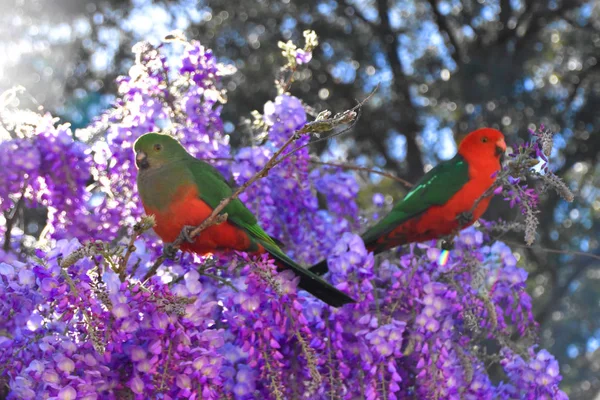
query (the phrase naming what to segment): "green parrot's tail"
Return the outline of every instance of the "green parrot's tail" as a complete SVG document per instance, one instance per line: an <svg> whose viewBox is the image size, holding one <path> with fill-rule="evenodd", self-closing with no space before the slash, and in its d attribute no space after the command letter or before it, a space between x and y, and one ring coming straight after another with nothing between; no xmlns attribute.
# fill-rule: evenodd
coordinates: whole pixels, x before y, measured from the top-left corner
<svg viewBox="0 0 600 400"><path fill-rule="evenodd" d="M307 269L311 272L319 276L321 276L328 272L328 266L327 259L322 260L322 261L317 263L309 268Z"/></svg>
<svg viewBox="0 0 600 400"><path fill-rule="evenodd" d="M297 264L284 254L277 251L269 252L279 267L292 270L294 274L300 277L299 287L328 304L334 307L339 307L349 303L355 303L356 301L319 277L307 269Z"/></svg>

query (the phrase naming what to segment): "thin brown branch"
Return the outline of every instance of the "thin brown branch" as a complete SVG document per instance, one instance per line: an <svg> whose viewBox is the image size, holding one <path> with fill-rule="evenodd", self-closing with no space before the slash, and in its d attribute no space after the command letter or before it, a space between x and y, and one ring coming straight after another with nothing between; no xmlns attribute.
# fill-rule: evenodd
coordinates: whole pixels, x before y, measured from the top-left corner
<svg viewBox="0 0 600 400"><path fill-rule="evenodd" d="M130 240L127 246L125 255L120 261L118 267L118 271L119 277L122 282L125 280L125 275L126 269L129 259L131 255L135 249L134 243L138 236L135 232L134 228L134 233L131 235Z"/></svg>
<svg viewBox="0 0 600 400"><path fill-rule="evenodd" d="M304 148L319 142L332 139L349 131L355 126L361 115L361 108L374 94L379 89L379 84L378 84L369 95L354 107L342 113L336 115L330 120L317 120L311 123L312 126L309 131L318 135L321 132L329 131L333 129L332 125L330 121L340 121L336 123L336 125L345 124L351 124L343 129L330 135L316 139L294 149L282 156L278 163L283 161L298 151ZM308 133L308 131L303 131L306 127L299 133Z"/></svg>
<svg viewBox="0 0 600 400"><path fill-rule="evenodd" d="M343 129L330 135L309 142L301 146L295 148L282 156L277 162L277 165L298 151L308 146L342 135L352 129L360 118L362 106L372 97L379 88L379 84L377 84L375 88L361 101L357 102L356 106L342 113L336 115L330 119L318 119L306 125L296 134L317 133L333 130L333 126L343 124L349 123L350 125ZM231 157L221 157L219 158L201 158L202 160L211 161L235 161L235 159Z"/></svg>
<svg viewBox="0 0 600 400"><path fill-rule="evenodd" d="M131 269L130 276L135 276L135 274L141 263L141 258L138 258L138 259Z"/></svg>
<svg viewBox="0 0 600 400"><path fill-rule="evenodd" d="M297 70L297 66L294 66L294 67L290 69L289 74L290 74L288 78L283 87L283 93L287 93L290 89L293 82L294 75Z"/></svg>
<svg viewBox="0 0 600 400"><path fill-rule="evenodd" d="M25 181L22 188L19 198L15 204L12 215L5 214L6 224L6 230L4 236L4 241L3 248L4 252L10 251L10 244L12 232L13 227L16 222L21 209L24 204L24 197L27 186L27 181Z"/></svg>
<svg viewBox="0 0 600 400"><path fill-rule="evenodd" d="M312 164L329 166L342 168L345 169L376 174L393 180L402 184L409 188L413 187L415 185L395 175L391 173L383 171L368 167L360 166L355 164L347 163L343 163L325 162L318 159L311 158L309 161ZM227 158L223 157L221 158L200 158L201 160L208 161L235 161L234 158Z"/></svg>
<svg viewBox="0 0 600 400"><path fill-rule="evenodd" d="M319 160L311 159L310 162L311 163L319 165L323 165L337 167L345 169L371 173L386 177L393 180L403 184L408 188L413 187L413 184L388 172L382 171L367 167L364 167L352 164L342 163L325 162Z"/></svg>
<svg viewBox="0 0 600 400"><path fill-rule="evenodd" d="M151 217L146 216L133 226L133 231L126 249L125 255L119 259L118 266L118 271L121 282L125 280L125 275L128 263L132 253L135 251L135 247L134 243L141 234L155 225L155 221L154 217L150 216ZM132 270L130 275L133 276L139 265L140 261L139 258Z"/></svg>
<svg viewBox="0 0 600 400"><path fill-rule="evenodd" d="M158 269L163 263L166 259L166 257L163 253L162 255L158 257L152 266L147 272L142 279L142 282L144 282L151 278L151 277L155 275Z"/></svg>
<svg viewBox="0 0 600 400"><path fill-rule="evenodd" d="M526 244L515 242L516 241L505 240L504 242L515 246L520 247L526 248L534 250L538 250L549 253L568 255L575 256L586 257L594 259L600 261L600 255L595 254L591 253L578 251L568 250L555 249L541 246L527 246Z"/></svg>

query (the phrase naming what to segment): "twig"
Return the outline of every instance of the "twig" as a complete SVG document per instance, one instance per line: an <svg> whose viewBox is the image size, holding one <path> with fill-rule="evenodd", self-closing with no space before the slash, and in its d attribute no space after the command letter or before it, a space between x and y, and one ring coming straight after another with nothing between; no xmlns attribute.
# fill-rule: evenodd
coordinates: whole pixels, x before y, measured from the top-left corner
<svg viewBox="0 0 600 400"><path fill-rule="evenodd" d="M135 274L141 263L141 258L138 258L138 259L131 269L130 276L135 276Z"/></svg>
<svg viewBox="0 0 600 400"><path fill-rule="evenodd" d="M328 140L341 135L352 129L360 117L361 113L361 107L369 100L370 100L378 89L378 85L361 101L357 102L356 106L342 113L336 114L333 118L329 118L331 112L325 111L320 113L315 121L307 123L305 126L295 133L297 135L312 133L318 137L320 133L333 130L335 127L344 124L350 124L348 127L326 137L318 138L303 145L295 148L282 156L275 164L276 165L280 163L298 151L306 147L322 141ZM236 161L231 157L217 157L213 158L201 158L202 160L213 161ZM381 171L372 170L373 173L380 173ZM408 185L413 185L407 182Z"/></svg>
<svg viewBox="0 0 600 400"><path fill-rule="evenodd" d="M124 281L125 277L125 273L127 264L131 255L135 249L134 243L137 238L137 234L133 234L130 239L129 243L128 243L125 256L120 260L118 267L118 274L121 281Z"/></svg>
<svg viewBox="0 0 600 400"><path fill-rule="evenodd" d="M415 186L413 184L388 172L382 171L367 167L364 167L352 164L340 163L326 162L314 159L310 159L309 162L314 164L331 166L346 169L365 172L377 174L388 178L396 181L403 184L408 188Z"/></svg>
<svg viewBox="0 0 600 400"><path fill-rule="evenodd" d="M285 83L282 89L283 94L284 93L288 92L290 88L292 83L293 83L293 79L294 75L297 70L297 66L294 66L294 67L290 69L290 74L288 79Z"/></svg>
<svg viewBox="0 0 600 400"><path fill-rule="evenodd" d="M325 162L315 158L312 158L308 160L311 164L331 166L346 169L364 172L371 173L386 177L402 184L409 188L413 187L415 185L407 181L402 178L398 177L391 173L383 171L368 167L360 166L355 164L347 163L343 163ZM212 158L198 158L204 161L225 161L232 162L236 160L231 157L216 157Z"/></svg>
<svg viewBox="0 0 600 400"><path fill-rule="evenodd" d="M161 380L159 388L159 391L166 391L165 381L169 370L169 363L171 362L172 352L173 343L173 339L172 338L169 342L168 350L167 355L166 364L161 375Z"/></svg>
<svg viewBox="0 0 600 400"><path fill-rule="evenodd" d="M239 292L239 289L226 279L217 275L205 272L199 272L199 275L207 277L215 280L230 288L235 292Z"/></svg>
<svg viewBox="0 0 600 400"><path fill-rule="evenodd" d="M392 173L387 172L379 170L369 167L360 166L355 164L349 163L343 163L327 162L314 158L312 158L308 160L312 164L328 166L337 167L344 169L352 170L376 174L393 180L398 182L404 185L408 188L414 187L414 184L402 178L398 177ZM225 161L232 162L236 160L231 157L217 157L213 158L198 158L204 161Z"/></svg>
<svg viewBox="0 0 600 400"><path fill-rule="evenodd" d="M295 148L281 157L277 164L283 161L298 151L306 147L316 143L334 138L347 132L353 128L360 117L361 113L361 108L364 103L370 99L378 88L378 85L363 101L358 103L355 107L335 116L329 121L325 119L317 120L306 125L299 133L314 133L318 135L319 132L323 132L331 130L336 126L342 124L351 123L348 127L328 136L309 142L301 146ZM303 131L309 124L312 125L311 130L307 131ZM331 121L338 121L332 123Z"/></svg>
<svg viewBox="0 0 600 400"><path fill-rule="evenodd" d="M564 250L549 248L541 246L528 246L525 244L509 240L505 240L504 242L518 247L530 248L534 250L539 250L550 253L578 256L586 257L598 260L600 260L600 256L592 253L568 250Z"/></svg>
<svg viewBox="0 0 600 400"><path fill-rule="evenodd" d="M4 252L8 252L10 249L10 244L12 232L13 227L16 221L21 208L23 207L24 202L24 198L25 192L27 188L27 181L25 181L22 188L20 196L15 205L12 215L8 217L8 214L5 214L6 224L6 230L4 236L4 241L3 248Z"/></svg>
<svg viewBox="0 0 600 400"><path fill-rule="evenodd" d="M142 279L142 282L145 282L155 274L158 269L162 264L165 261L166 257L163 253L161 256L159 256L152 266L147 272Z"/></svg>

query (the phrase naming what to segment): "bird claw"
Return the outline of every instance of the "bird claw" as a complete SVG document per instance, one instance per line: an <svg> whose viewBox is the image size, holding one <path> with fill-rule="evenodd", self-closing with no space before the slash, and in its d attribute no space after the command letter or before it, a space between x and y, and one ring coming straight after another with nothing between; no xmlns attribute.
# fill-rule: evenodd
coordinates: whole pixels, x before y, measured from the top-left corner
<svg viewBox="0 0 600 400"><path fill-rule="evenodd" d="M454 236L452 237L443 239L441 243L441 249L444 250L449 251L453 249L454 247L455 242L454 241Z"/></svg>
<svg viewBox="0 0 600 400"><path fill-rule="evenodd" d="M458 221L460 225L465 225L470 223L473 219L473 215L471 212L467 211L458 215L457 220Z"/></svg>
<svg viewBox="0 0 600 400"><path fill-rule="evenodd" d="M173 244L174 243L165 243L163 249L163 255L167 258L175 261L177 253L178 249L177 250Z"/></svg>
<svg viewBox="0 0 600 400"><path fill-rule="evenodd" d="M185 225L182 230L181 233L182 237L189 243L194 243L195 241L196 240L190 236L191 232L196 228L195 226Z"/></svg>

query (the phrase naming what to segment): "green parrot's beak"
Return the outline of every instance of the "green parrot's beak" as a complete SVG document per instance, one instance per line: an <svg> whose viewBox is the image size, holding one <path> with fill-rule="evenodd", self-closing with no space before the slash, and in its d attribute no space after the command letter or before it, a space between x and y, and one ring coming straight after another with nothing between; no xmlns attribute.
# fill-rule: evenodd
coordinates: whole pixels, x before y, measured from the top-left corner
<svg viewBox="0 0 600 400"><path fill-rule="evenodd" d="M142 151L140 151L136 153L136 166L140 169L145 169L149 167L149 163L148 162L146 153Z"/></svg>

